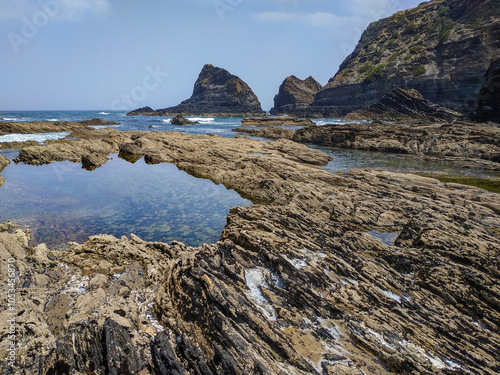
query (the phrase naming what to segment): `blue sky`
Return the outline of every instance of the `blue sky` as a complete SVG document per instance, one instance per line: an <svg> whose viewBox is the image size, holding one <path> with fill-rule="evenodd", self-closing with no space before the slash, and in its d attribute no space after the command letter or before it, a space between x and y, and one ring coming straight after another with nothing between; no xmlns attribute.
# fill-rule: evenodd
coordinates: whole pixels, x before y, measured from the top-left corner
<svg viewBox="0 0 500 375"><path fill-rule="evenodd" d="M0 110L133 109L148 105L154 108L172 106L191 96L194 83L203 65L209 63L226 69L243 79L257 94L265 111L273 106L273 98L284 78L292 74L302 78L311 75L324 85L336 72L341 62L354 48L362 32L369 23L388 16L397 11L417 6L421 1L405 0L141 0L0 0Z"/></svg>

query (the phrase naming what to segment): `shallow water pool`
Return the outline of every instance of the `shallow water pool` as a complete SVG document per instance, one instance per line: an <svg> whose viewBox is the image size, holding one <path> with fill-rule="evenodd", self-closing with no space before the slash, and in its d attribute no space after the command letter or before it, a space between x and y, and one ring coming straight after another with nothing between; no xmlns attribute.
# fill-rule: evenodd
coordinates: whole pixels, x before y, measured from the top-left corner
<svg viewBox="0 0 500 375"><path fill-rule="evenodd" d="M1 174L7 180L0 188L0 222L9 220L31 230L34 244L45 242L53 248L64 247L68 241L84 242L89 236L104 233L119 237L133 233L144 240L168 242L175 240L194 246L217 241L226 223L226 217L231 207L252 204L234 191L207 180L195 178L171 164L147 165L142 159L133 164L112 155L113 159L94 171L83 170L79 163L60 162L42 166L17 165L11 164Z"/></svg>

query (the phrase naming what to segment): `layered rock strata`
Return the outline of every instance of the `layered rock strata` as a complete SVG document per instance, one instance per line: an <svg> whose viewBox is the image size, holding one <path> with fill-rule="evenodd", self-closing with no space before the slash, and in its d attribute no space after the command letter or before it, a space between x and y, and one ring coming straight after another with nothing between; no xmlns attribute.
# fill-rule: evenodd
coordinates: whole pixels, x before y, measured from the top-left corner
<svg viewBox="0 0 500 375"><path fill-rule="evenodd" d="M0 135L11 134L15 133L20 134L48 133L51 132L62 132L83 129L93 125L117 125L118 123L95 118L95 119L78 122L64 121L54 121L56 122L48 121L20 122L0 122Z"/></svg>
<svg viewBox="0 0 500 375"><path fill-rule="evenodd" d="M307 117L308 110L309 106L313 103L315 95L323 88L321 84L317 82L314 78L310 76L304 80L302 80L293 75L286 78L280 86L278 94L274 98L274 106L271 110L270 113L274 115L287 114L302 117Z"/></svg>
<svg viewBox="0 0 500 375"><path fill-rule="evenodd" d="M425 99L418 91L410 89L406 90L397 87L388 94L384 95L380 101L366 109L351 113L344 117L345 121L362 120L396 121L415 120L425 120L433 122L440 121L447 122L455 120L462 116L460 113L439 106Z"/></svg>
<svg viewBox="0 0 500 375"><path fill-rule="evenodd" d="M485 84L481 89L478 95L479 102L479 106L474 117L478 121L484 122L489 121L500 123L500 60L496 60L490 67L486 75Z"/></svg>
<svg viewBox="0 0 500 375"><path fill-rule="evenodd" d="M170 244L145 242L135 236L118 239L107 235L93 237L83 244L71 243L67 252L52 252L43 245L29 249L25 231L4 225L0 237L0 275L5 282L8 261L13 258L20 275L16 283L16 340L24 344L17 350L17 367L26 373L185 374L442 374L457 373L494 374L499 372L500 318L499 260L500 256L500 195L455 184L443 184L434 179L376 170L355 170L343 175L333 175L299 161L309 158L318 162L328 160L324 155L286 140L267 143L242 138L232 139L171 133L123 133L107 129L76 140L25 149L24 155L47 162L61 149L60 158L83 153L91 140L101 149L143 157L149 162L171 162L194 175L237 189L255 202L254 206L232 208L219 242L192 249L176 242ZM0 321L0 354L5 358L9 325L5 310ZM9 371L7 362L2 362L2 372Z"/></svg>
<svg viewBox="0 0 500 375"><path fill-rule="evenodd" d="M154 111L149 107L145 107L128 113L128 115L169 116L179 114L184 116L191 115L210 115L217 114L223 116L239 116L258 115L265 114L257 97L246 83L238 77L229 73L227 70L208 64L203 67L198 78L195 82L192 97L188 99L176 106Z"/></svg>
<svg viewBox="0 0 500 375"><path fill-rule="evenodd" d="M350 149L387 152L391 153L413 155L424 155L445 163L474 166L494 170L500 170L500 127L466 122L446 123L430 123L426 121L411 123L407 122L395 124L391 123L357 123L341 125L330 125L307 127L297 130L285 129L272 127L263 129L237 128L236 131L259 137L274 139L288 139L302 143L308 143Z"/></svg>
<svg viewBox="0 0 500 375"><path fill-rule="evenodd" d="M241 125L244 126L264 127L273 126L313 126L316 124L309 119L300 119L296 117L280 116L271 116L269 117L252 117L243 119Z"/></svg>
<svg viewBox="0 0 500 375"><path fill-rule="evenodd" d="M498 43L500 39L500 8L496 0L438 0L420 4L417 8L397 13L390 17L373 23L366 29L354 51L342 63L338 72L316 96L310 110L325 117L340 116L375 104L382 96L397 87L416 89L427 99L439 105L467 114L476 110L478 104L477 95L484 82L484 77L491 64L500 58L500 49Z"/></svg>

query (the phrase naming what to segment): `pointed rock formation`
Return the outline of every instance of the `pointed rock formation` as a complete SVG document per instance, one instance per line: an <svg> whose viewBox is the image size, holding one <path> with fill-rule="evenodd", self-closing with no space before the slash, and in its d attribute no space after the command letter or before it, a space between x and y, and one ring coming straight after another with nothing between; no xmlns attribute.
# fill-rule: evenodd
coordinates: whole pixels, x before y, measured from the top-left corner
<svg viewBox="0 0 500 375"><path fill-rule="evenodd" d="M307 116L308 108L312 103L317 92L323 88L321 84L320 84L311 76L304 80L302 80L293 75L286 78L281 85L279 89L279 93L274 97L274 107L270 110L272 115L289 114L299 116Z"/></svg>
<svg viewBox="0 0 500 375"><path fill-rule="evenodd" d="M261 115L265 113L262 109L259 101L257 97L246 83L238 77L221 68L215 67L210 64L206 64L203 68L195 84L192 96L188 99L176 106L154 111L132 111L127 115L134 115L138 114L149 115L167 116L180 114L185 116L190 115L235 116L246 116Z"/></svg>

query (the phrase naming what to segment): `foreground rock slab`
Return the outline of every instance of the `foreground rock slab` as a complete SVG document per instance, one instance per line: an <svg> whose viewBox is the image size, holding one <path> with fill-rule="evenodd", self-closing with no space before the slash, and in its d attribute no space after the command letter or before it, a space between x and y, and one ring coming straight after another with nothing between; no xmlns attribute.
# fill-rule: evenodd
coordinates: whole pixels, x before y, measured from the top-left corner
<svg viewBox="0 0 500 375"><path fill-rule="evenodd" d="M14 259L20 277L16 280L16 339L20 344L15 362L20 373L199 374L497 374L500 370L498 351L500 344L500 195L460 185L441 183L434 179L378 170L355 170L335 176L304 162L305 146L283 140L267 143L241 138L228 140L219 137L153 132L121 132L109 130L82 132L80 139L24 149L24 155L46 161L55 155L75 158L94 144L93 153L107 145L110 152L121 151L123 155L143 157L150 162L171 162L190 173L236 189L256 203L252 206L232 208L219 242L192 249L176 242L169 244L142 241L139 237L92 236L85 244L71 243L67 251L55 252L42 245L30 249L26 232L6 224L0 227L0 286L6 289L9 259ZM5 358L9 352L7 310L2 311L0 323L0 355ZM2 362L2 372L11 371L7 363ZM307 156L317 161L322 153Z"/></svg>

